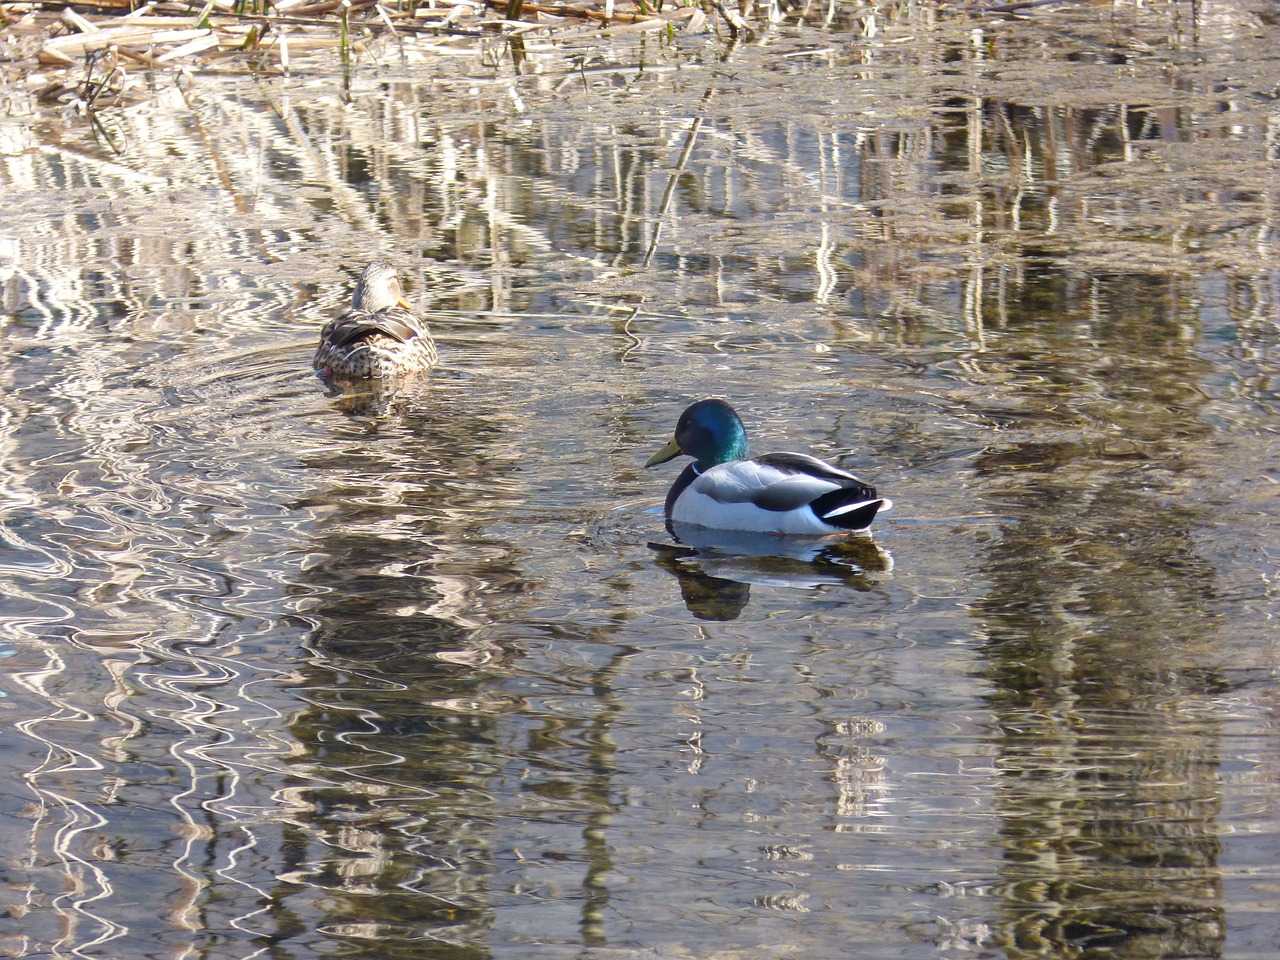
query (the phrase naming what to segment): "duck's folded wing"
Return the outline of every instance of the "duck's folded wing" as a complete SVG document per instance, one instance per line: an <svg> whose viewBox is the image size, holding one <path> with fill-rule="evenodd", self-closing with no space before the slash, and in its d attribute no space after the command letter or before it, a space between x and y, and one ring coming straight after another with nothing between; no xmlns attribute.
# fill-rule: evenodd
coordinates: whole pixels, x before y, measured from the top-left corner
<svg viewBox="0 0 1280 960"><path fill-rule="evenodd" d="M793 453L766 454L756 460L779 470L796 475L803 475L829 482L833 490L838 489L845 492L837 499L843 502L850 502L857 499L873 499L877 497L876 488L853 474L809 455Z"/></svg>
<svg viewBox="0 0 1280 960"><path fill-rule="evenodd" d="M421 331L412 314L402 309L386 309L373 313L348 314L332 322L325 330L324 337L337 348L357 342L374 334L382 334L403 343L418 337Z"/></svg>
<svg viewBox="0 0 1280 960"><path fill-rule="evenodd" d="M766 454L754 459L756 463L771 467L788 474L804 474L817 478L822 478L842 487L858 484L864 486L868 486L856 476L815 457L806 454L786 452Z"/></svg>
<svg viewBox="0 0 1280 960"><path fill-rule="evenodd" d="M857 479L815 459L799 454L774 454L752 460L736 461L714 467L698 477L692 486L695 491L721 503L748 503L765 510L783 512L803 507L825 494L848 485L848 481Z"/></svg>

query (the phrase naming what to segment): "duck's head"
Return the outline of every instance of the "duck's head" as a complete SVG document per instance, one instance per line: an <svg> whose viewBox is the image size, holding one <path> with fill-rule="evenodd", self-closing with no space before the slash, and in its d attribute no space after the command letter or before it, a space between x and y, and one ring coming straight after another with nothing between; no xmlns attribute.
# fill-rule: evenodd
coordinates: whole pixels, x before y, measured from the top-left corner
<svg viewBox="0 0 1280 960"><path fill-rule="evenodd" d="M362 271L353 294L353 310L373 313L391 307L399 306L409 309L413 306L403 296L397 272L392 262L385 258L378 258L372 262Z"/></svg>
<svg viewBox="0 0 1280 960"><path fill-rule="evenodd" d="M749 458L749 453L746 432L741 420L729 404L719 399L705 399L692 404L682 413L671 441L647 460L644 466L648 467L666 462L682 454L695 458L697 468L700 472L718 464Z"/></svg>

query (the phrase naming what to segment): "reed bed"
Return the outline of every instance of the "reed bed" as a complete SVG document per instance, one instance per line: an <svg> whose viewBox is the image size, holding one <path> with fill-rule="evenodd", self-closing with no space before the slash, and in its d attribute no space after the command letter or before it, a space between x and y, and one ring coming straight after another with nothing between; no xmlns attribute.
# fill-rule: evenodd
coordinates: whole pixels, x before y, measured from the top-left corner
<svg viewBox="0 0 1280 960"><path fill-rule="evenodd" d="M723 31L733 36L753 33L752 21L778 18L776 5L748 3L732 10L721 0L676 5L658 0L592 3L535 3L522 0L440 0L390 4L372 0L210 0L200 3L164 2L133 3L103 0L75 7L59 2L20 2L0 4L0 24L19 54L8 62L28 67L30 76L50 67L82 72L91 88L110 88L110 76L136 65L150 69L290 71L291 61L315 51L337 51L345 65L357 59L372 41L412 37L458 38L505 36L516 39L536 31L548 34L573 26L592 25L594 29L681 32Z"/></svg>

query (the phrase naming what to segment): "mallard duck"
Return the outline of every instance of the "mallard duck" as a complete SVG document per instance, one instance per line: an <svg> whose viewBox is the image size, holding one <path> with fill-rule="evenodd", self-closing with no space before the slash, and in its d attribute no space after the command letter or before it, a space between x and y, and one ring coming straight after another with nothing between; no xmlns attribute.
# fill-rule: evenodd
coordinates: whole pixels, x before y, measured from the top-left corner
<svg viewBox="0 0 1280 960"><path fill-rule="evenodd" d="M316 369L328 376L359 379L386 378L430 368L438 362L438 353L425 321L412 312L410 303L404 299L396 270L390 259L380 258L370 263L362 272L354 291L351 310L325 325L313 362Z"/></svg>
<svg viewBox="0 0 1280 960"><path fill-rule="evenodd" d="M773 453L750 459L745 427L731 405L719 399L704 399L688 407L680 417L672 440L644 463L647 468L684 454L694 458L670 488L664 508L669 521L715 529L814 536L867 530L879 511L891 508L891 500L878 497L874 488L851 474L809 455L794 453Z"/></svg>

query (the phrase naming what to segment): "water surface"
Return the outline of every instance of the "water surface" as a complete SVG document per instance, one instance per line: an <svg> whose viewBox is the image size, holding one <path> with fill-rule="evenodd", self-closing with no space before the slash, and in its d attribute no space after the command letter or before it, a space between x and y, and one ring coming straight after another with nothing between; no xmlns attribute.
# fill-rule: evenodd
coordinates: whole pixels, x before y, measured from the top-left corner
<svg viewBox="0 0 1280 960"><path fill-rule="evenodd" d="M77 114L15 92L0 126L0 377L0 628L4 949L10 956L169 957L1263 957L1280 937L1277 520L1276 32L1260 4L1045 6L1014 19L942 4L792 16L745 44L706 34L531 37L518 67L501 41L417 39L368 51L352 72L319 54L287 78L226 70L155 80L154 91L105 113L112 138ZM659 512L676 467L641 469L688 402L726 396L746 418L757 451L801 448L858 471L897 504L867 538L812 551L675 543ZM390 395L335 395L309 371L315 340L375 251L394 255L446 358L430 379Z"/></svg>

